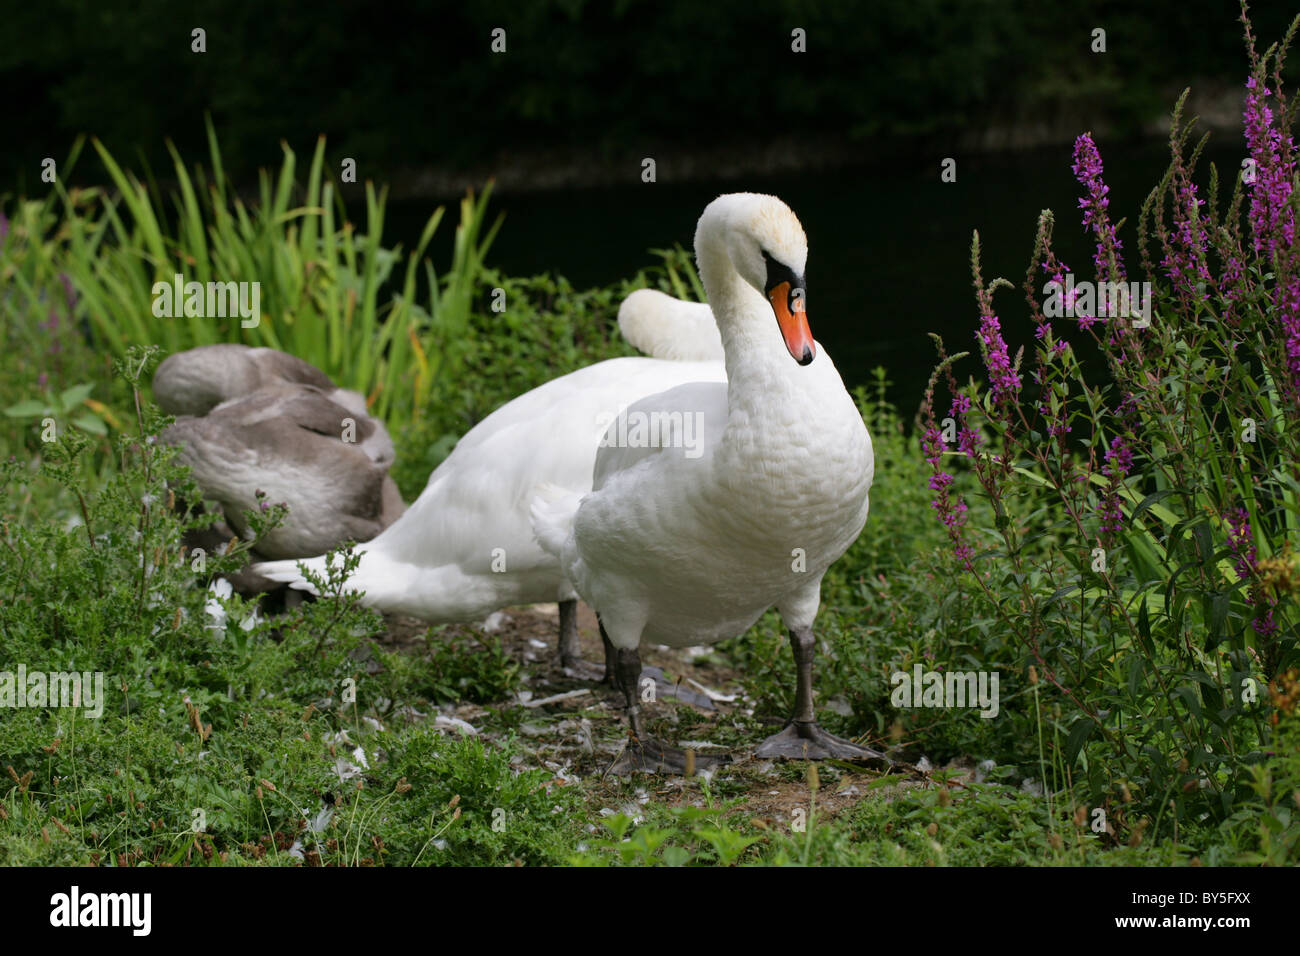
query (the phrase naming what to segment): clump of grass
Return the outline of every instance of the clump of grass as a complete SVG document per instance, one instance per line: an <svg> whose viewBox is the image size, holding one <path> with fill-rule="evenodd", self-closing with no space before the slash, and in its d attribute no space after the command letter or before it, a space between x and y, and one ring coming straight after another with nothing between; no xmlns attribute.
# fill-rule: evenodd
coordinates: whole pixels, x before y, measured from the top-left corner
<svg viewBox="0 0 1300 956"><path fill-rule="evenodd" d="M316 142L304 185L297 182L298 157L286 144L279 170L260 172L256 203L245 203L226 178L215 133L208 121L209 166L189 170L172 147L174 188L165 200L158 184L124 169L98 140L93 145L112 182L112 190L71 186L82 143L78 141L47 199L19 201L0 249L0 275L7 277L6 311L55 317L65 338L83 336L91 350L122 357L132 344L155 343L169 353L224 341L277 348L312 363L341 385L365 394L374 413L395 429L423 413L440 377L458 375L465 350L464 337L485 258L502 220L486 224L491 185L461 201L450 263L441 276L424 255L446 212L435 208L412 251L383 245L386 190L335 183L327 168L325 139ZM253 327L241 327L241 317L155 316L154 283L172 284L177 274L186 282L258 282L262 317ZM364 189L366 214L363 231L347 219L342 192ZM26 337L42 338L34 322Z"/></svg>
<svg viewBox="0 0 1300 956"><path fill-rule="evenodd" d="M381 625L377 614L358 606L342 587L356 559L350 548L341 549L315 581L325 598L277 619L262 618L252 601L214 596L206 587L214 574L239 567L252 541L239 541L229 555L186 553L182 546L183 531L211 518L181 516L170 504L197 493L171 448L153 440L166 421L140 394L158 350L130 350L118 369L139 402L135 433L116 435L117 470L99 488L87 487L76 464L91 440L75 428L61 432L34 469L16 460L0 464L0 491L9 502L16 484L67 483L77 504L72 516L0 523L0 624L7 670L100 672L106 689L101 716L86 715L84 707L5 707L0 715L0 862L12 865L252 863L290 865L412 863L431 833L449 824L433 811L460 794L462 815L445 833L451 852L422 862L537 862L558 858L569 818L550 810L568 806L568 796L548 793L549 773L516 773L511 746L445 739L425 725L405 731L380 729L388 711L402 703L429 710L429 699L412 693L386 700L360 661L362 648ZM247 516L255 533L265 533L281 515L274 510ZM491 806L513 815L506 831L492 829ZM504 680L490 665L476 680ZM451 655L462 666L475 655ZM479 654L475 666L499 657Z"/></svg>

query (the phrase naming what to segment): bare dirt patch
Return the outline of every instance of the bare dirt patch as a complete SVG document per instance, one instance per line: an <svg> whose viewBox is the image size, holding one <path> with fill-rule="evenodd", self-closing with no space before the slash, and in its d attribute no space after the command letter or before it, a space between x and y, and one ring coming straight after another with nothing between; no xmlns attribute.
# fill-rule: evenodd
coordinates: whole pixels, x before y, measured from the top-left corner
<svg viewBox="0 0 1300 956"><path fill-rule="evenodd" d="M627 779L603 775L625 741L621 695L611 688L563 673L557 659L558 607L552 604L506 609L482 625L451 626L429 639L427 625L411 619L386 615L388 632L380 641L387 648L414 654L427 653L428 640L466 639L496 643L521 665L521 687L512 700L482 705L463 703L440 708L443 715L465 721L492 739L513 733L516 747L529 756L528 763L549 769L565 784L581 783L592 805L622 808L635 793L668 807L700 803L699 784L678 778L641 775ZM641 650L644 664L661 668L669 679L693 688L689 681L736 700L715 703L713 711L662 698L650 711L651 731L680 746L694 746L702 753L729 753L734 761L714 773L731 799L739 796L745 817L760 828L788 828L798 812L808 813L812 796L805 766L758 760L751 755L758 740L778 727L766 728L752 717L736 673L717 657L683 649L648 646ZM879 784L880 772L838 763L822 767L816 799L817 819L830 820L863 799L891 799L905 789L926 785L925 781L898 769L895 782ZM579 637L583 655L591 663L603 664L603 650L594 612L579 604Z"/></svg>

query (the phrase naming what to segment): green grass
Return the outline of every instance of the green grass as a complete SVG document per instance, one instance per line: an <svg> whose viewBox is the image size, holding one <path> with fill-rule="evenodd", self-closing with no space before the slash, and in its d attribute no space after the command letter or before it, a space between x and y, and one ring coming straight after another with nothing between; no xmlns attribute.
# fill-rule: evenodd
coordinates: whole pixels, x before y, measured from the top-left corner
<svg viewBox="0 0 1300 956"><path fill-rule="evenodd" d="M0 570L0 628L5 668L20 660L32 669L105 671L110 705L99 720L68 709L0 709L0 864L356 865L527 864L640 865L1168 865L1294 861L1296 823L1289 802L1300 778L1300 760L1277 761L1259 781L1258 799L1222 825L1149 829L1110 808L1112 832L1096 833L1066 786L1045 797L1021 791L1023 779L1043 780L1036 740L1051 718L1030 694L1003 698L1004 721L983 721L960 713L936 720L889 708L885 672L905 655L952 654L983 613L975 600L952 607L932 597L951 574L927 515L891 507L830 578L819 629L837 651L820 659L819 700L849 700L850 713L820 715L835 730L889 737L910 757L995 759L997 766L984 783L952 781L944 770L871 778L826 764L813 778L805 764L788 764L767 775L751 763L688 784L674 799L646 798L647 781L563 777L516 734L522 726L587 716L612 740L622 733L609 712L525 713L512 702L520 665L488 637L430 631L423 651L387 651L370 645L383 621L338 594L352 557L344 550L318 584L332 598L303 606L284 618L249 621L253 605L231 597L219 628L205 609L207 577L223 559L200 574L178 552L182 521L164 507L167 482L186 484L170 449L118 435L114 469L64 516L5 523ZM792 674L778 625L767 619L748 635L716 647L715 663L742 671L757 716L717 722L684 708L675 726L744 750L764 731L757 718L785 716ZM72 429L47 451L35 476L22 462L4 466L6 504L21 487L39 499L63 482L80 487L79 461L98 439ZM480 701L476 737L432 726L440 702ZM758 817L752 806L773 786L795 788L804 819ZM896 441L891 411L863 397L883 451ZM905 495L912 465L886 464L878 493ZM830 815L827 798L852 782L862 793ZM136 385L148 375L148 362L135 355L121 369ZM163 422L146 401L136 428L147 434ZM892 540L890 547L872 548L873 534ZM262 530L279 517L254 516ZM894 545L909 536L916 552ZM1295 716L1282 725L1294 739Z"/></svg>

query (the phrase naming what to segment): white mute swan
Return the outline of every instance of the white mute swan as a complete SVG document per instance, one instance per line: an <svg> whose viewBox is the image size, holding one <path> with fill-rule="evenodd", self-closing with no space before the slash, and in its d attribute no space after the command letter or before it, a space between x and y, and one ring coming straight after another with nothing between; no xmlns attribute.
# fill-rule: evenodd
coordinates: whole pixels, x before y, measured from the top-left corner
<svg viewBox="0 0 1300 956"><path fill-rule="evenodd" d="M725 382L719 351L715 361L673 361L632 356L604 361L553 380L512 400L471 429L430 477L424 491L397 522L358 549L361 561L347 588L364 594L364 605L437 623L479 621L507 605L560 602L560 664L570 672L584 670L577 644L576 594L561 572L558 560L537 545L529 511L535 487L549 483L581 491L590 490L597 449L606 430L625 408L644 397L692 381ZM712 321L706 305L676 311L647 324L632 318L636 347L654 354L709 355ZM254 566L259 573L302 590L312 590L293 561L274 561ZM324 556L300 562L314 569L324 568Z"/></svg>
<svg viewBox="0 0 1300 956"><path fill-rule="evenodd" d="M614 770L683 770L702 761L648 737L639 712L640 642L680 646L709 643L743 633L773 604L788 628L798 672L795 712L784 730L759 746L759 757L886 759L882 755L824 732L815 720L812 683L813 629L824 571L855 541L866 521L874 464L870 435L829 357L812 339L803 306L807 239L794 213L776 197L733 193L710 202L698 222L694 250L724 348L727 381L688 382L633 404L597 454L592 491L543 488L533 502L534 524L541 546L554 555L579 594L598 612L603 635L616 651L616 678L626 697L630 738ZM620 447L611 439L630 432L630 421L657 414L678 423L694 422L703 435L702 447Z"/></svg>

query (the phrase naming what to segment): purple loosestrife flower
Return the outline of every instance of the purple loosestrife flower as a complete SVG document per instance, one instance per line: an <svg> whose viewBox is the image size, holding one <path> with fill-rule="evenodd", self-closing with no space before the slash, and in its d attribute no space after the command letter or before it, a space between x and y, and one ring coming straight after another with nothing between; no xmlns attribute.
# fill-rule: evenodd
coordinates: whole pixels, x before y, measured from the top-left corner
<svg viewBox="0 0 1300 956"><path fill-rule="evenodd" d="M1014 400L1015 394L1023 386L1018 372L1013 369L1006 344L1002 337L998 317L990 312L981 317L981 323L977 338L981 345L984 355L995 404L1002 405Z"/></svg>
<svg viewBox="0 0 1300 956"><path fill-rule="evenodd" d="M1065 276L1070 273L1069 266L1058 260L1053 252L1049 252L1049 259L1040 265L1044 273L1051 275L1052 279L1062 291L1062 306L1065 313L1074 315L1081 331L1087 332L1096 322L1105 320L1096 316L1077 312L1075 306L1081 292L1078 286L1067 287ZM1063 352L1065 348L1058 348L1058 354Z"/></svg>
<svg viewBox="0 0 1300 956"><path fill-rule="evenodd" d="M9 232L9 220L1 210L0 213L0 245L2 245L5 241Z"/></svg>
<svg viewBox="0 0 1300 956"><path fill-rule="evenodd" d="M1103 164L1098 150L1090 134L1084 133L1075 140L1073 170L1079 183L1085 188L1087 195L1079 200L1079 206L1084 212L1082 222L1085 228L1091 228L1097 241L1094 263L1098 279L1124 280L1125 274L1121 258L1122 244L1116 235L1114 226L1110 224L1107 210L1109 188L1103 181Z"/></svg>
<svg viewBox="0 0 1300 956"><path fill-rule="evenodd" d="M1256 569L1257 563L1257 549L1253 541L1253 532L1246 509L1239 507L1228 512L1224 518L1228 525L1228 544L1230 552L1236 560L1234 567L1240 578L1252 580L1248 602L1256 612L1252 625L1258 635L1269 636L1277 631L1277 623L1272 619L1276 599L1267 595L1259 583Z"/></svg>
<svg viewBox="0 0 1300 956"><path fill-rule="evenodd" d="M1267 257L1267 265L1274 265L1279 276L1274 293L1274 304L1282 327L1293 398L1300 402L1300 277L1295 274L1294 252L1296 223L1291 201L1296 171L1296 147L1290 134L1282 130L1267 99L1274 94L1263 83L1263 67L1257 67L1257 72L1246 80L1247 93L1243 119L1246 142L1254 165L1254 182L1247 184L1251 201L1249 216L1255 251Z"/></svg>
<svg viewBox="0 0 1300 956"><path fill-rule="evenodd" d="M1114 410L1114 414L1119 420L1127 422L1131 420L1136 424L1138 412L1138 400L1135 394L1127 391L1122 394L1121 400Z"/></svg>
<svg viewBox="0 0 1300 956"><path fill-rule="evenodd" d="M966 417L971 409L971 402L969 397L961 393L956 393L950 407L950 414L958 424L958 448L970 458L975 458L983 444L982 438L979 433L968 426Z"/></svg>
<svg viewBox="0 0 1300 956"><path fill-rule="evenodd" d="M1037 409L1047 423L1049 437L1056 438L1062 437L1072 431L1072 427L1068 424L1058 415L1053 417L1049 404L1040 404Z"/></svg>
<svg viewBox="0 0 1300 956"><path fill-rule="evenodd" d="M1048 275L1061 291L1063 312L1071 314L1080 291L1077 287L1067 287L1065 276L1069 273L1069 267L1058 260L1050 245L1047 250L1047 259L1041 263L1040 267L1044 275ZM1036 326L1035 337L1040 340L1044 339L1051 330L1051 319L1043 315L1043 321ZM1054 341L1051 350L1056 356L1063 355L1069 346L1067 339L1059 338ZM1041 375L1036 380L1041 386L1042 380Z"/></svg>
<svg viewBox="0 0 1300 956"><path fill-rule="evenodd" d="M1119 533L1122 529L1122 512L1117 494L1112 492L1107 494L1100 505L1098 513L1100 518L1100 530L1104 533Z"/></svg>
<svg viewBox="0 0 1300 956"><path fill-rule="evenodd" d="M1105 454L1106 465L1102 472L1117 480L1127 476L1131 470L1133 461L1132 452L1123 436L1116 436Z"/></svg>
<svg viewBox="0 0 1300 956"><path fill-rule="evenodd" d="M937 427L931 425L922 436L922 447L925 454L925 460L937 471L940 460L945 450L945 444Z"/></svg>
<svg viewBox="0 0 1300 956"><path fill-rule="evenodd" d="M1052 359L1064 355L1069 346L1067 340L1054 338L1050 317L1038 312L1039 320L1036 324L1035 339L1050 344L1038 352L1038 366L1033 375L1034 382L1041 387L1047 388L1047 376ZM1072 308L1078 289L1066 287L1065 277L1069 268L1059 261L1048 246L1047 257L1040 265L1042 272L1049 276L1061 291L1062 303L1066 311ZM1036 407L1047 423L1049 437L1060 439L1072 429L1059 414L1054 416L1049 403L1043 402ZM1063 451L1064 445L1058 441L1058 447ZM1046 236L1039 239L1045 242Z"/></svg>
<svg viewBox="0 0 1300 956"><path fill-rule="evenodd" d="M1174 178L1174 232L1165 246L1165 255L1161 263L1184 307L1198 300L1203 301L1208 298L1208 285L1212 282L1207 263L1208 238L1199 210L1205 201L1197 198L1196 187L1180 163Z"/></svg>
<svg viewBox="0 0 1300 956"><path fill-rule="evenodd" d="M1118 533L1122 531L1122 513L1119 500L1118 487L1131 470L1133 462L1132 452L1123 436L1116 436L1105 453L1105 463L1102 469L1103 475L1110 479L1110 486L1105 495L1099 509L1100 527L1103 533L1109 532Z"/></svg>
<svg viewBox="0 0 1300 956"><path fill-rule="evenodd" d="M1098 322L1105 323L1105 318L1092 315L1078 315L1077 320L1080 330L1087 332L1092 326Z"/></svg>
<svg viewBox="0 0 1300 956"><path fill-rule="evenodd" d="M1223 262L1222 272L1218 282L1222 302L1221 311L1222 317L1225 322L1234 326L1240 326L1241 317L1236 313L1236 306L1242 295L1242 282L1245 272L1238 245L1236 250L1229 252L1220 251L1220 255Z"/></svg>
<svg viewBox="0 0 1300 956"><path fill-rule="evenodd" d="M1257 550L1253 542L1253 535L1246 510L1239 507L1230 511L1224 517L1228 525L1228 544L1231 554L1236 558L1235 569L1240 577L1246 577L1253 571L1257 558Z"/></svg>
<svg viewBox="0 0 1300 956"><path fill-rule="evenodd" d="M1283 329L1288 366L1296 399L1300 402L1300 275L1290 275L1284 282L1280 282L1275 292L1275 300Z"/></svg>
<svg viewBox="0 0 1300 956"><path fill-rule="evenodd" d="M965 522L967 506L959 497L954 502L949 493L949 488L953 481L953 476L940 470L939 463L946 448L939 430L932 423L921 440L926 459L934 471L928 486L938 494L931 502L931 507L936 511L947 530L954 549L954 554L964 569L973 570L970 560L973 551L961 538L961 528Z"/></svg>
<svg viewBox="0 0 1300 956"><path fill-rule="evenodd" d="M1253 233L1255 250L1272 258L1280 243L1287 250L1293 245L1295 236L1294 212L1289 206L1295 167L1295 147L1289 134L1285 135L1274 124L1274 114L1267 102L1272 93L1255 75L1246 80L1247 97L1243 115L1245 137L1251 157L1254 161L1254 182L1247 184L1251 200L1249 219Z"/></svg>
<svg viewBox="0 0 1300 956"><path fill-rule="evenodd" d="M939 466L943 454L946 450L946 446L937 427L931 426L924 434L922 441L926 461L932 466L933 473L929 481L929 487L933 490L942 491L948 487L953 480L953 476L942 471Z"/></svg>

